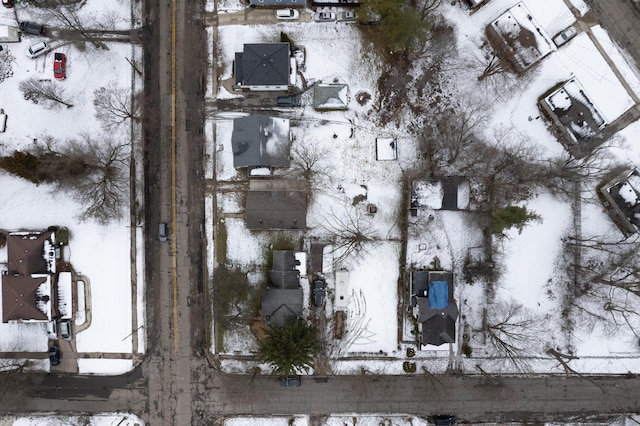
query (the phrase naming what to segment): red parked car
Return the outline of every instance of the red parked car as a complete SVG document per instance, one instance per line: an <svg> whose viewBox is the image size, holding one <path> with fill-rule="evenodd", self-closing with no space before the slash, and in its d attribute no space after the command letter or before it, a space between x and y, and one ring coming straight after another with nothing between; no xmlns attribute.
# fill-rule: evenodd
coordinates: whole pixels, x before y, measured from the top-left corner
<svg viewBox="0 0 640 426"><path fill-rule="evenodd" d="M62 53L55 53L54 56L53 70L54 72L54 78L61 80L66 78L66 55Z"/></svg>
<svg viewBox="0 0 640 426"><path fill-rule="evenodd" d="M2 5L6 8L10 8L14 7L14 0L2 0Z"/></svg>

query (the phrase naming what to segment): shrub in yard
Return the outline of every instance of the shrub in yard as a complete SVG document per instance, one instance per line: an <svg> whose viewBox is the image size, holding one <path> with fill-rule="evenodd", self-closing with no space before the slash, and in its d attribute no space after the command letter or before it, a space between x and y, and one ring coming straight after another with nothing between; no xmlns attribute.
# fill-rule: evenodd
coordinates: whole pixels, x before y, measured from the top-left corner
<svg viewBox="0 0 640 426"><path fill-rule="evenodd" d="M416 363L412 362L405 361L404 363L403 361L403 371L407 373L415 373L416 371Z"/></svg>

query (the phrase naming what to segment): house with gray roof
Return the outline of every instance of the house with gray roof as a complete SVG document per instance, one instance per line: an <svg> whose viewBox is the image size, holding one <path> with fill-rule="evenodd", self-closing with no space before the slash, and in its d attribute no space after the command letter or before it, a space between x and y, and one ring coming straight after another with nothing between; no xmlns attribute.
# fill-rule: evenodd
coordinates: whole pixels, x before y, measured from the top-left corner
<svg viewBox="0 0 640 426"><path fill-rule="evenodd" d="M245 207L245 220L247 228L251 230L277 230L306 229L307 199L307 192L292 188L290 189L266 190L247 191Z"/></svg>
<svg viewBox="0 0 640 426"><path fill-rule="evenodd" d="M243 52L236 52L234 64L234 89L239 90L262 91L287 91L292 84L292 76L295 77L295 69L291 69L295 62L290 60L291 55L289 42L281 43L269 43L245 44Z"/></svg>
<svg viewBox="0 0 640 426"><path fill-rule="evenodd" d="M341 83L332 83L328 84L324 83L318 83L314 85L314 94L313 105L316 110L344 110L348 109L348 85Z"/></svg>
<svg viewBox="0 0 640 426"><path fill-rule="evenodd" d="M273 266L270 272L271 286L267 288L263 294L261 307L267 325L272 326L284 326L290 321L301 317L303 310L303 292L300 286L300 266L299 262L296 258L296 252L292 251L278 250L273 250Z"/></svg>
<svg viewBox="0 0 640 426"><path fill-rule="evenodd" d="M616 225L627 238L640 230L640 172L637 168L625 170L601 187L599 191L605 206L610 216Z"/></svg>
<svg viewBox="0 0 640 426"><path fill-rule="evenodd" d="M251 115L234 119L231 141L235 168L289 167L290 163L290 150L291 144L289 119L276 118L260 115Z"/></svg>
<svg viewBox="0 0 640 426"><path fill-rule="evenodd" d="M456 337L456 323L459 312L453 294L453 273L444 271L411 271L411 304L418 322L419 340L420 345L430 345L439 346L446 343L455 343Z"/></svg>

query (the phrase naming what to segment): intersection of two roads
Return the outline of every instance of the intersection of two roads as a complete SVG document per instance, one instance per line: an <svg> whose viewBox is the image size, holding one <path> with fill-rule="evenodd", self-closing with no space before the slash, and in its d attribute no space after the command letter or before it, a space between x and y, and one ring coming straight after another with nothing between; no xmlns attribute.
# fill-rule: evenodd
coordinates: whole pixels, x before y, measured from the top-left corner
<svg viewBox="0 0 640 426"><path fill-rule="evenodd" d="M146 238L147 324L148 346L144 361L132 372L118 377L94 377L51 375L27 375L15 392L4 396L2 412L19 414L37 412L80 413L105 412L131 412L143 418L147 425L212 425L226 416L241 415L265 416L293 414L310 414L312 424L322 424L323 417L332 413L394 413L424 416L447 413L457 414L459 422L497 422L592 421L640 411L640 379L634 375L619 377L512 377L490 378L478 376L333 376L325 380L305 379L303 386L294 390L282 388L276 380L267 376L226 375L217 370L207 356L208 327L204 222L204 194L203 162L205 138L203 133L205 90L210 66L207 55L205 26L210 22L201 3L193 1L149 0L145 7L145 74L144 121ZM629 0L591 0L589 5L612 36L640 63L640 15ZM170 223L169 242L158 242L155 233L159 222Z"/></svg>

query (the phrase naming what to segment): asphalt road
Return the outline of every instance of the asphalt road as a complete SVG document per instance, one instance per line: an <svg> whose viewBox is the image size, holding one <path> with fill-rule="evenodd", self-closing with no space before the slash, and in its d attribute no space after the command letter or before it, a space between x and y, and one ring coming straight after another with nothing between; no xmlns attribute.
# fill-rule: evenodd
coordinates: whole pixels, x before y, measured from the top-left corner
<svg viewBox="0 0 640 426"><path fill-rule="evenodd" d="M640 64L640 11L638 7L634 5L632 0L586 0L590 9L596 16L596 18L607 31L617 44L633 58L636 64Z"/></svg>
<svg viewBox="0 0 640 426"><path fill-rule="evenodd" d="M477 422L542 421L592 421L623 413L640 412L640 379L634 376L601 378L559 377L489 379L480 377L374 376L331 377L324 381L304 379L301 388L285 389L272 377L224 375L213 369L203 356L207 324L204 306L205 285L203 265L203 205L204 183L202 178L204 87L207 62L202 46L206 43L203 6L194 2L148 0L145 5L145 98L144 115L146 256L148 350L144 362L131 373L116 377L85 377L44 374L24 374L14 383L0 383L1 412L20 414L34 412L84 413L122 411L138 414L150 425L211 425L214 420L231 415L316 414L372 412L405 413L426 416L438 413L455 413L460 421ZM634 55L640 56L640 27L637 13L625 9L626 0L594 0L592 7L600 13L603 25ZM157 225L160 221L170 223L170 242L157 241ZM175 46L172 34L174 6L175 10Z"/></svg>

